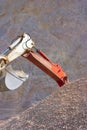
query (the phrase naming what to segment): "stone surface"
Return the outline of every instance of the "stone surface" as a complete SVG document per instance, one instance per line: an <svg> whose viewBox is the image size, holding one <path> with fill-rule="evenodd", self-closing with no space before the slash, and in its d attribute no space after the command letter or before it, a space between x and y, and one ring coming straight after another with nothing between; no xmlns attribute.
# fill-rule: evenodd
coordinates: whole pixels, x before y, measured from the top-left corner
<svg viewBox="0 0 87 130"><path fill-rule="evenodd" d="M55 62L61 64L61 65L68 75L70 81L73 81L87 75L87 1L85 0L16 0L13 1L9 0L0 0L0 52L7 47L16 36L24 32L26 32L30 34L32 39L36 42L36 46L41 49L47 54L50 59ZM40 101L57 89L59 90L56 83L50 78L36 67L29 62L24 62L26 61L22 59L24 58L20 58L14 63L13 64L14 68L18 68L22 69L26 72L29 72L30 76L29 80L25 83L18 89L14 91L6 92L0 92L0 119L6 119L11 117L23 111L34 104L38 103L38 101ZM3 84L0 80L0 87L4 88L4 81Z"/></svg>
<svg viewBox="0 0 87 130"><path fill-rule="evenodd" d="M87 128L87 76L86 78L80 79L67 85L59 90L58 90L51 95L46 98L37 105L28 109L15 117L8 119L10 120L3 121L0 125L0 130L86 130Z"/></svg>

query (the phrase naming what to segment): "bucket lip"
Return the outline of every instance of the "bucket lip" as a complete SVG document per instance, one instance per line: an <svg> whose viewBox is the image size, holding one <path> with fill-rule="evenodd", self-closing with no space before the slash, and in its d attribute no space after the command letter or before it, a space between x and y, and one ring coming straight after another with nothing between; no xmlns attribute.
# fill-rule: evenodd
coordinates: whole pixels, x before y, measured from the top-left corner
<svg viewBox="0 0 87 130"><path fill-rule="evenodd" d="M10 64L6 69L5 83L7 88L10 90L14 90L18 88L28 79L29 75L22 71L18 70L13 70L12 66Z"/></svg>
<svg viewBox="0 0 87 130"><path fill-rule="evenodd" d="M15 77L11 74L7 72L6 74L5 81L6 87L10 90L14 90L20 87L24 81L21 80L15 76Z"/></svg>

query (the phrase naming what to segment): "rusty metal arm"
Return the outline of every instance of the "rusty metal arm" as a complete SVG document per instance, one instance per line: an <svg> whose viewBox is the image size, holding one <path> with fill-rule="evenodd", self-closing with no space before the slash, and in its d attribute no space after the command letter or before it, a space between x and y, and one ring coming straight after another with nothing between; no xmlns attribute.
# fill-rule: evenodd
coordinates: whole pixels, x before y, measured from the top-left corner
<svg viewBox="0 0 87 130"><path fill-rule="evenodd" d="M67 76L63 70L60 65L53 63L41 50L37 50L36 52L33 51L25 53L23 56L25 58L30 61L38 67L47 74L51 77L57 82L60 87L62 87L67 81Z"/></svg>

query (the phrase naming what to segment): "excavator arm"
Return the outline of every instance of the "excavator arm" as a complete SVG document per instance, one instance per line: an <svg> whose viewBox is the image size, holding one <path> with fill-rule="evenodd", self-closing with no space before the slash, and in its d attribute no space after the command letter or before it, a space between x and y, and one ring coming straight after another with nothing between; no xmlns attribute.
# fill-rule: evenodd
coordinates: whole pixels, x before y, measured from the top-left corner
<svg viewBox="0 0 87 130"><path fill-rule="evenodd" d="M29 52L24 54L23 57L27 59L37 66L38 67L48 75L54 79L58 84L60 87L64 85L67 81L67 76L63 70L60 65L54 63L40 50L36 49L36 53L33 51Z"/></svg>
<svg viewBox="0 0 87 130"><path fill-rule="evenodd" d="M2 77L5 77L5 81L6 85L9 90L13 90L19 87L22 83L28 79L28 75L22 72L19 73L19 71L15 71L13 70L11 65L9 65L10 63L16 59L21 56L32 62L34 64L48 75L54 79L58 84L60 87L64 85L67 81L67 76L63 69L62 69L60 65L54 63L40 50L36 48L35 44L32 40L28 34L24 33L24 34L20 36L13 42L12 43L6 50L4 50L0 56L0 79L2 79Z"/></svg>

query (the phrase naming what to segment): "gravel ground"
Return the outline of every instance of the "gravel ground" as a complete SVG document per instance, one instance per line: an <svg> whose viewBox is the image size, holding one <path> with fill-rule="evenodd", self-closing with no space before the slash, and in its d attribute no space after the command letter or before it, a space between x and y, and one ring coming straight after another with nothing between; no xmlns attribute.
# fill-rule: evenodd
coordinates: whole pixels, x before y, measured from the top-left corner
<svg viewBox="0 0 87 130"><path fill-rule="evenodd" d="M35 106L28 109L19 115L18 115L15 117L13 117L5 121L0 124L0 130L87 130L87 78L82 78L84 79L75 80L77 81L68 84L64 87L59 89L51 95L39 103Z"/></svg>
<svg viewBox="0 0 87 130"><path fill-rule="evenodd" d="M60 64L67 74L71 82L77 79L87 76L87 0L0 0L0 54L12 41L12 40L16 38L16 36L21 34L25 32L30 34L31 38L35 41L36 47L37 47L43 51L54 63L56 63ZM4 87L6 91L7 90L5 87L4 81L0 81L0 121L13 117L17 114L18 114L24 111L30 107L36 104L40 101L44 99L55 91L58 91L58 96L61 91L66 94L66 89L61 90L58 88L56 83L51 78L46 75L31 63L26 61L24 58L20 58L13 62L13 67L16 69L24 70L25 72L29 73L30 77L28 81L23 84L20 88L14 91L10 91L2 92ZM79 99L77 94L76 100L77 99L82 100L83 96L82 93ZM85 88L83 87L81 91L83 92L83 90L86 96ZM74 92L76 92L80 91L75 89L78 87L75 86L74 90L77 90ZM61 101L63 99L62 95L61 97ZM72 103L71 101L70 109L71 107ZM70 90L71 92L71 87Z"/></svg>

